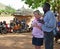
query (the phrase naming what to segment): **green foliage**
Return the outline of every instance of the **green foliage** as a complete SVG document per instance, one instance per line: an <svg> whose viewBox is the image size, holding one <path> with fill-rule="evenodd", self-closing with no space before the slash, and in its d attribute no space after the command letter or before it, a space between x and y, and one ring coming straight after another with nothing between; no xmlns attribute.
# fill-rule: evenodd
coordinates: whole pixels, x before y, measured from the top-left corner
<svg viewBox="0 0 60 49"><path fill-rule="evenodd" d="M0 10L0 16L1 14L2 13L6 11L4 10Z"/></svg>
<svg viewBox="0 0 60 49"><path fill-rule="evenodd" d="M11 14L15 12L15 9L11 8L10 6L6 6L5 12L9 14Z"/></svg>
<svg viewBox="0 0 60 49"><path fill-rule="evenodd" d="M13 14L16 10L10 7L11 6L6 6L5 10L0 10L0 15L2 13L9 14Z"/></svg>
<svg viewBox="0 0 60 49"><path fill-rule="evenodd" d="M2 10L0 10L0 15L2 12Z"/></svg>
<svg viewBox="0 0 60 49"><path fill-rule="evenodd" d="M25 4L26 4L30 5L28 6L34 9L40 7L41 5L42 7L44 3L48 1L49 0L21 0L25 2Z"/></svg>
<svg viewBox="0 0 60 49"><path fill-rule="evenodd" d="M52 6L52 10L55 10L60 11L57 9L60 9L60 0L22 0L20 1L24 1L26 5L27 3L29 6L30 7L34 9L40 7L41 5L42 7L45 2L51 3L49 4Z"/></svg>
<svg viewBox="0 0 60 49"><path fill-rule="evenodd" d="M2 12L0 9L0 14Z"/></svg>

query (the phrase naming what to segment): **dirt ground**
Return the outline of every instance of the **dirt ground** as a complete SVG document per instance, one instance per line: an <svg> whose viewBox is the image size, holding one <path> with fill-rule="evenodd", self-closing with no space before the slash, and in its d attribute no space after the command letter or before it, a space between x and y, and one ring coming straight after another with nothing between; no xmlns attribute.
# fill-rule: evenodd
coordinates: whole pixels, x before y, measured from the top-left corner
<svg viewBox="0 0 60 49"><path fill-rule="evenodd" d="M6 21L8 23L10 23L10 20L13 20L14 17L12 16L0 16L0 21L3 21L1 22Z"/></svg>
<svg viewBox="0 0 60 49"><path fill-rule="evenodd" d="M34 49L34 47L31 43L31 37L32 39L31 33L24 33L16 34L10 33L12 34L8 33L10 34L5 34L1 35L0 33L0 49ZM54 49L60 49L60 44L56 43L54 43ZM42 49L44 49L44 45L43 44Z"/></svg>

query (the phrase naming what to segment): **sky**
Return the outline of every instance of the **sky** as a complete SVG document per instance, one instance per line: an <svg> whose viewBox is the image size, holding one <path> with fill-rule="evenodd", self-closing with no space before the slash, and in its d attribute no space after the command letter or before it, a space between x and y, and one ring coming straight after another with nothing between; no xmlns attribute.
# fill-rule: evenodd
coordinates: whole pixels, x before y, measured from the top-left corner
<svg viewBox="0 0 60 49"><path fill-rule="evenodd" d="M19 0L0 0L0 3L2 3L6 5L10 6L16 9L19 9L24 6L25 8L29 8L28 7L23 1Z"/></svg>
<svg viewBox="0 0 60 49"><path fill-rule="evenodd" d="M10 6L15 9L19 9L23 7L24 5L25 8L29 8L28 5L26 5L23 1L19 0L0 0L0 3L3 3L5 5ZM43 14L43 11L41 7L37 9L39 9Z"/></svg>

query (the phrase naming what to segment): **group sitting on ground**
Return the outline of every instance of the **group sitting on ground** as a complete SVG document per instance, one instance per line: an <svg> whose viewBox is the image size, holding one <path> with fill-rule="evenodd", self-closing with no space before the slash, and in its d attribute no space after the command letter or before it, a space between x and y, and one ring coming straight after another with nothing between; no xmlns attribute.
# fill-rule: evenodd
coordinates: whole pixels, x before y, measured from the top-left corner
<svg viewBox="0 0 60 49"><path fill-rule="evenodd" d="M15 19L11 20L9 24L5 23L7 22L5 21L2 22L1 20L0 25L0 31L1 35L3 33L10 33L14 32L17 33L18 32L19 33L24 32L29 30L28 26L29 28L28 23L27 25L25 20L23 20L19 21L18 19L14 18Z"/></svg>

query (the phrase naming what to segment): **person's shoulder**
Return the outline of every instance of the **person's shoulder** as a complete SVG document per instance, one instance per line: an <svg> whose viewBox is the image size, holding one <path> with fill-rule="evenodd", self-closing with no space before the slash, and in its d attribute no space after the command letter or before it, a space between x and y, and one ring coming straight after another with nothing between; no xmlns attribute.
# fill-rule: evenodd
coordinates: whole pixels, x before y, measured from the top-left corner
<svg viewBox="0 0 60 49"><path fill-rule="evenodd" d="M51 17L55 15L54 14L52 11L48 11L47 14L48 15Z"/></svg>
<svg viewBox="0 0 60 49"><path fill-rule="evenodd" d="M53 15L55 14L51 11L49 11L49 14Z"/></svg>
<svg viewBox="0 0 60 49"><path fill-rule="evenodd" d="M53 12L52 11L48 11L47 14L53 14Z"/></svg>

